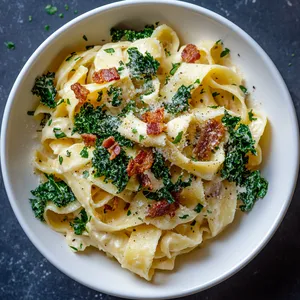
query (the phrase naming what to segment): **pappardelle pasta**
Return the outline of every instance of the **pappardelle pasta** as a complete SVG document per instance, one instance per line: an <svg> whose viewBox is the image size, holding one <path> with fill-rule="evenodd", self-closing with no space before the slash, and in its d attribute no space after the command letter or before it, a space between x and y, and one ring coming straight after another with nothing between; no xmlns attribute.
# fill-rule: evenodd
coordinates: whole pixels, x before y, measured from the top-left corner
<svg viewBox="0 0 300 300"><path fill-rule="evenodd" d="M215 237L234 219L236 210L250 211L257 199L266 196L268 184L257 169L262 160L262 153L259 143L268 119L262 112L248 108L246 104L247 90L244 86L242 77L230 61L230 50L225 48L222 41L205 41L181 46L176 32L166 25L156 26L147 26L141 31L111 29L112 42L99 46L87 46L87 50L72 53L66 57L55 73L49 72L37 78L31 92L39 97L40 103L34 113L35 118L41 119L42 130L38 137L41 145L34 153L34 166L43 181L32 193L31 205L36 217L45 222L54 230L65 235L68 244L74 252L82 251L91 246L103 251L110 257L114 257L123 267L150 281L156 269L172 270L177 256L191 251L207 239Z"/></svg>

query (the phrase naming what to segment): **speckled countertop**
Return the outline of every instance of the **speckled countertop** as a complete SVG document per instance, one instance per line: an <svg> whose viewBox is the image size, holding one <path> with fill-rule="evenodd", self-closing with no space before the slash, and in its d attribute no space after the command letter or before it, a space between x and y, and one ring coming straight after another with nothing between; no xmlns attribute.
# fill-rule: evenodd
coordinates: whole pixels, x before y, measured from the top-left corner
<svg viewBox="0 0 300 300"><path fill-rule="evenodd" d="M18 223L9 204L1 177L0 188L0 299L41 299L45 300L62 299L118 299L91 290L74 281L63 274L54 267L39 253L28 239ZM240 272L221 284L201 293L184 298L189 300L197 299L300 299L300 204L299 200L300 192L300 185L298 184L293 201L284 220L279 229L269 243L259 255ZM299 117L300 109L300 0L195 0L190 2L203 6L224 16L238 25L253 37L269 55L281 73L290 91ZM97 7L115 1L93 0L68 0L64 1L34 0L0 0L0 98L0 113L2 118L4 107L11 88L19 72L32 53L51 33L76 16L76 9L78 15ZM50 3L58 7L59 11L55 16L50 16L45 13L44 7ZM16 45L16 50L9 50L3 45L7 41L14 41ZM65 11L64 4L69 4L69 11ZM49 32L44 29L44 25L50 25ZM58 16L59 12L65 13L63 19ZM28 21L28 15L32 15L32 22Z"/></svg>

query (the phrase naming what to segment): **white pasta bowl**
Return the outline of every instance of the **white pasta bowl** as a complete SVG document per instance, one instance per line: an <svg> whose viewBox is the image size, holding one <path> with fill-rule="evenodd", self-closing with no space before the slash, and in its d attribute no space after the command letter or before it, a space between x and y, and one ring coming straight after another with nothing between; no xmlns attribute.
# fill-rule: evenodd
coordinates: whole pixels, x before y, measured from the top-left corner
<svg viewBox="0 0 300 300"><path fill-rule="evenodd" d="M182 2L163 0L150 1L132 1L120 2L104 6L86 13L65 25L54 33L35 51L20 73L11 91L3 117L1 141L1 160L4 183L11 205L20 224L32 242L50 262L70 277L91 288L109 294L127 298L145 299L154 298L158 299L177 297L195 293L210 287L228 278L248 263L267 243L278 227L286 212L293 194L298 172L298 125L292 101L285 84L278 71L270 59L257 43L241 29L229 21L213 12L197 6ZM100 44L104 39L109 42L109 31L111 27L121 24L138 29L158 21L167 24L175 30L184 44L203 39L217 40L222 39L231 52L232 61L241 69L248 87L256 86L253 92L253 99L260 103L269 120L263 145L264 155L263 175L269 182L269 192L263 200L259 200L250 214L239 214L233 223L218 237L201 248L179 257L174 271L158 272L152 282L148 282L120 267L117 262L107 258L103 253L93 252L78 254L71 252L63 237L34 218L29 202L30 190L37 186L39 180L33 173L31 161L36 125L35 121L25 114L36 107L31 92L35 77L50 69L54 70L65 55L87 44L81 37L85 34L89 40L89 44Z"/></svg>

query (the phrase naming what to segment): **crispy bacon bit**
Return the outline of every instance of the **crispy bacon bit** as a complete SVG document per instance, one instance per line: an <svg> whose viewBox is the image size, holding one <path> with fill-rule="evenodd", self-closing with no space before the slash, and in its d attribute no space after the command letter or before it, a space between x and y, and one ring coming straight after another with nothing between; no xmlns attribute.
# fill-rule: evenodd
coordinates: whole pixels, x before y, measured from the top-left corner
<svg viewBox="0 0 300 300"><path fill-rule="evenodd" d="M163 122L164 120L164 108L160 108L153 112L147 112L142 115L142 120L147 123L147 134L150 135L157 135L161 133L165 128L165 126Z"/></svg>
<svg viewBox="0 0 300 300"><path fill-rule="evenodd" d="M83 140L85 145L89 147L94 146L97 138L97 136L93 134L81 134L81 136Z"/></svg>
<svg viewBox="0 0 300 300"><path fill-rule="evenodd" d="M101 84L107 82L109 82L115 80L119 80L120 78L120 76L116 68L114 67L112 68L106 69L102 69L93 73L92 78L92 80L96 83Z"/></svg>
<svg viewBox="0 0 300 300"><path fill-rule="evenodd" d="M174 217L175 213L175 212L179 207L179 203L177 202L175 202L171 204L169 203L165 200L160 200L162 201L159 201L154 204L149 208L147 217L149 217L151 218L163 216L168 214L171 216L169 217Z"/></svg>
<svg viewBox="0 0 300 300"><path fill-rule="evenodd" d="M110 154L111 154L110 159L111 160L112 160L117 156L119 155L121 151L121 147L119 146L118 142L116 142L113 136L111 136L103 141L102 146L107 149Z"/></svg>
<svg viewBox="0 0 300 300"><path fill-rule="evenodd" d="M188 44L183 50L181 54L182 60L185 62L189 63L193 63L197 60L200 59L200 55L199 51L195 45L193 44Z"/></svg>
<svg viewBox="0 0 300 300"><path fill-rule="evenodd" d="M213 149L218 146L222 139L224 135L225 131L224 126L218 121L214 119L212 119L207 121L201 129L200 137L194 149L195 154L199 160L208 160Z"/></svg>
<svg viewBox="0 0 300 300"><path fill-rule="evenodd" d="M153 186L149 177L147 174L138 174L138 179L142 187L151 190L153 189Z"/></svg>
<svg viewBox="0 0 300 300"><path fill-rule="evenodd" d="M112 211L113 210L111 206L107 204L105 204L104 207L104 213L106 213L106 211Z"/></svg>
<svg viewBox="0 0 300 300"><path fill-rule="evenodd" d="M79 83L78 82L71 85L71 89L72 89L74 93L76 98L78 99L80 104L84 103L86 101L87 97L90 92L90 91L83 86Z"/></svg>
<svg viewBox="0 0 300 300"><path fill-rule="evenodd" d="M128 210L129 206L130 208L130 203L127 202L124 207L124 210Z"/></svg>
<svg viewBox="0 0 300 300"><path fill-rule="evenodd" d="M150 169L153 163L153 153L150 151L145 151L141 150L135 158L130 160L128 165L127 168L127 172L128 176L132 176L136 174L141 174L145 172L146 170Z"/></svg>

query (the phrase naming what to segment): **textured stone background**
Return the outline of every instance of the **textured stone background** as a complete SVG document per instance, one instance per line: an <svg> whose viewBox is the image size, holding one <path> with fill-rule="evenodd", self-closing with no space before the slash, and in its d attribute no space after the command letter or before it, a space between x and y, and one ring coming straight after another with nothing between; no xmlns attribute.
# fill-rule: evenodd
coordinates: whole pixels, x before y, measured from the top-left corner
<svg viewBox="0 0 300 300"><path fill-rule="evenodd" d="M62 299L101 299L110 300L118 298L98 293L83 286L67 277L50 264L35 248L27 238L17 221L10 207L3 185L2 178L0 180L0 299L41 299L45 300ZM240 272L221 284L201 293L183 299L202 299L300 299L300 240L299 236L300 228L300 205L298 201L300 194L300 186L298 185L293 201L285 218L279 229L264 250L249 264ZM293 99L299 118L300 110L300 74L299 69L300 55L300 0L194 0L189 2L197 4L212 10L224 16L238 25L253 37L264 49L275 63L286 82ZM13 83L24 64L37 47L53 32L68 21L76 17L73 10L78 10L78 15L97 7L115 1L91 0L67 0L63 1L35 0L0 0L0 7L0 108L1 120L6 101ZM49 3L57 6L60 12L64 12L64 18L59 18L57 14L51 17L45 13L44 8ZM13 41L17 44L15 50L8 50L4 45L4 41ZM64 10L65 2L71 7L69 11ZM46 24L50 25L50 31L43 30ZM28 15L33 16L33 22L28 22Z"/></svg>

